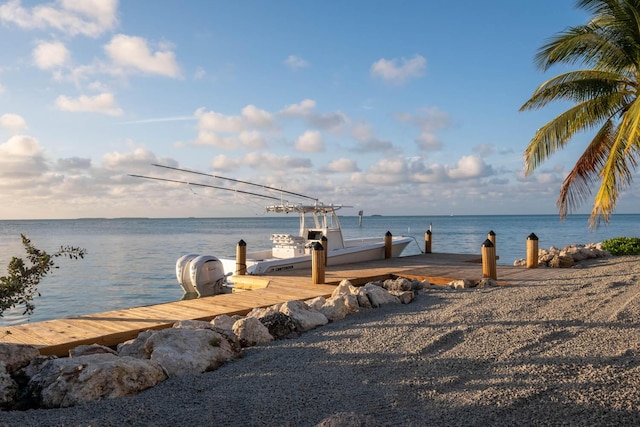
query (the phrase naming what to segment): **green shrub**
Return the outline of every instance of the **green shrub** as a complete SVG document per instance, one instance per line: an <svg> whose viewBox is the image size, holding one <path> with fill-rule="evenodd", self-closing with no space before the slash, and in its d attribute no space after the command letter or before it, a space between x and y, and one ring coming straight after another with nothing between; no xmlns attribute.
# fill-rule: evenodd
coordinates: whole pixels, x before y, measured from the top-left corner
<svg viewBox="0 0 640 427"><path fill-rule="evenodd" d="M32 302L34 296L39 295L37 288L42 278L47 275L52 268L58 268L52 259L63 256L73 259L83 258L86 253L85 249L67 246L61 247L56 253L48 254L44 251L37 249L25 235L21 235L23 245L27 254L28 263L21 258L13 257L10 262L7 269L8 275L0 277L0 318L4 311L20 305L25 307L23 314L30 315L35 308Z"/></svg>
<svg viewBox="0 0 640 427"><path fill-rule="evenodd" d="M613 255L619 256L626 255L640 255L640 238L634 237L617 237L612 239L604 240L602 243L603 249L609 251Z"/></svg>

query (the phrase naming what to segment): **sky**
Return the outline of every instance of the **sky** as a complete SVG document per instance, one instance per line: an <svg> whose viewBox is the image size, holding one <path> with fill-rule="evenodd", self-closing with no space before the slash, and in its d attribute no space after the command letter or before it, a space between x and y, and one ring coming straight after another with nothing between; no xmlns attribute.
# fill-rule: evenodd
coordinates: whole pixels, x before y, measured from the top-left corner
<svg viewBox="0 0 640 427"><path fill-rule="evenodd" d="M346 205L343 214L420 215L555 214L559 186L590 138L581 134L529 176L524 175L523 152L536 130L568 106L557 104L538 111L518 112L539 84L564 70L556 67L545 73L537 69L532 58L548 38L569 26L585 23L589 16L574 7L574 0L462 0L455 2L428 0L219 1L215 0L58 0L52 1L0 0L0 219L25 219L105 217L219 217L264 215L266 199L239 192L130 177L135 174L261 193L264 188L152 166L158 164L241 180L314 197L325 203ZM620 196L616 213L638 213L640 193L632 187ZM291 202L302 201L271 189L267 194ZM589 213L591 202L577 212Z"/></svg>

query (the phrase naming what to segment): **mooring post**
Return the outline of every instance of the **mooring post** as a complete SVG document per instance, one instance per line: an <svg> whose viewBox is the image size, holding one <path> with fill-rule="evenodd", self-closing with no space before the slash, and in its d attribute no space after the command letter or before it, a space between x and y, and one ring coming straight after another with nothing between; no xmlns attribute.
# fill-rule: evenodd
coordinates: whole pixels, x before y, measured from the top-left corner
<svg viewBox="0 0 640 427"><path fill-rule="evenodd" d="M538 246L539 242L538 243L538 238L533 232L527 237L526 252L526 268L537 268L538 266L539 258L538 254L539 254Z"/></svg>
<svg viewBox="0 0 640 427"><path fill-rule="evenodd" d="M496 233L492 230L491 229L487 236L488 240L489 240L492 242L495 249L496 255L497 257L497 252L496 237Z"/></svg>
<svg viewBox="0 0 640 427"><path fill-rule="evenodd" d="M321 243L324 248L324 260L323 260L325 268L327 266L328 250L328 239L326 236L322 236L321 241Z"/></svg>
<svg viewBox="0 0 640 427"><path fill-rule="evenodd" d="M482 263L483 277L492 279L497 280L497 274L496 257L495 248L492 242L487 238L482 245Z"/></svg>
<svg viewBox="0 0 640 427"><path fill-rule="evenodd" d="M237 243L236 252L236 268L235 275L246 275L246 242L242 239Z"/></svg>
<svg viewBox="0 0 640 427"><path fill-rule="evenodd" d="M315 242L312 249L312 284L323 284L325 281L325 273L324 256L325 249L321 243Z"/></svg>
<svg viewBox="0 0 640 427"><path fill-rule="evenodd" d="M431 230L427 230L425 234L425 253L431 253L432 251L432 234Z"/></svg>
<svg viewBox="0 0 640 427"><path fill-rule="evenodd" d="M385 259L388 259L392 257L392 233L388 230L385 234Z"/></svg>

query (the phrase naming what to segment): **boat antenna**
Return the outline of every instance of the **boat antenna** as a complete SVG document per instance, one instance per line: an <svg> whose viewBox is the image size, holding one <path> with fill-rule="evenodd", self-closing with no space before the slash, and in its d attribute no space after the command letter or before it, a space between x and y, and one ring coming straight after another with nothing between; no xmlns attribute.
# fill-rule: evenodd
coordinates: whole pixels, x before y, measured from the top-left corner
<svg viewBox="0 0 640 427"><path fill-rule="evenodd" d="M266 189L270 190L277 191L291 195L308 199L318 202L317 198L312 197L298 193L293 192L280 189L273 187L242 180L231 178L213 174L209 174L201 172L185 169L158 164L152 163L152 165L157 167L200 175L220 179L227 180L233 182L255 186Z"/></svg>
<svg viewBox="0 0 640 427"><path fill-rule="evenodd" d="M204 187L209 188L219 189L244 194L275 200L280 200L276 197L270 196L262 194L229 188L205 184L196 183L185 181L164 178L145 176L141 175L129 174L129 176L139 178L154 180L169 182L185 184L192 186Z"/></svg>

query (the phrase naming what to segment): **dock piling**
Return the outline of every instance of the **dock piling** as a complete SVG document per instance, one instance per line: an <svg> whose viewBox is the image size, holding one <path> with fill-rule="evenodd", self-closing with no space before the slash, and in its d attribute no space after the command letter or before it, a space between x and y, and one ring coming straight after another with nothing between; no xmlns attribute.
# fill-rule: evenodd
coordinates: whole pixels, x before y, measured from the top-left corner
<svg viewBox="0 0 640 427"><path fill-rule="evenodd" d="M426 231L425 236L425 253L431 253L432 251L432 232L430 229Z"/></svg>
<svg viewBox="0 0 640 427"><path fill-rule="evenodd" d="M533 232L527 237L526 252L526 268L538 268L538 238Z"/></svg>
<svg viewBox="0 0 640 427"><path fill-rule="evenodd" d="M236 268L235 275L246 275L246 242L241 239L238 243L236 249Z"/></svg>
<svg viewBox="0 0 640 427"><path fill-rule="evenodd" d="M324 258L326 250L320 242L314 242L312 249L312 284L324 284L325 280L325 271Z"/></svg>
<svg viewBox="0 0 640 427"><path fill-rule="evenodd" d="M385 259L388 259L392 257L392 235L390 231L385 232Z"/></svg>
<svg viewBox="0 0 640 427"><path fill-rule="evenodd" d="M328 239L326 236L322 236L321 241L321 243L324 248L324 260L323 260L325 268L327 266L328 250Z"/></svg>
<svg viewBox="0 0 640 427"><path fill-rule="evenodd" d="M497 280L497 272L496 257L495 248L492 242L488 238L482 245L482 263L483 277L492 279Z"/></svg>

